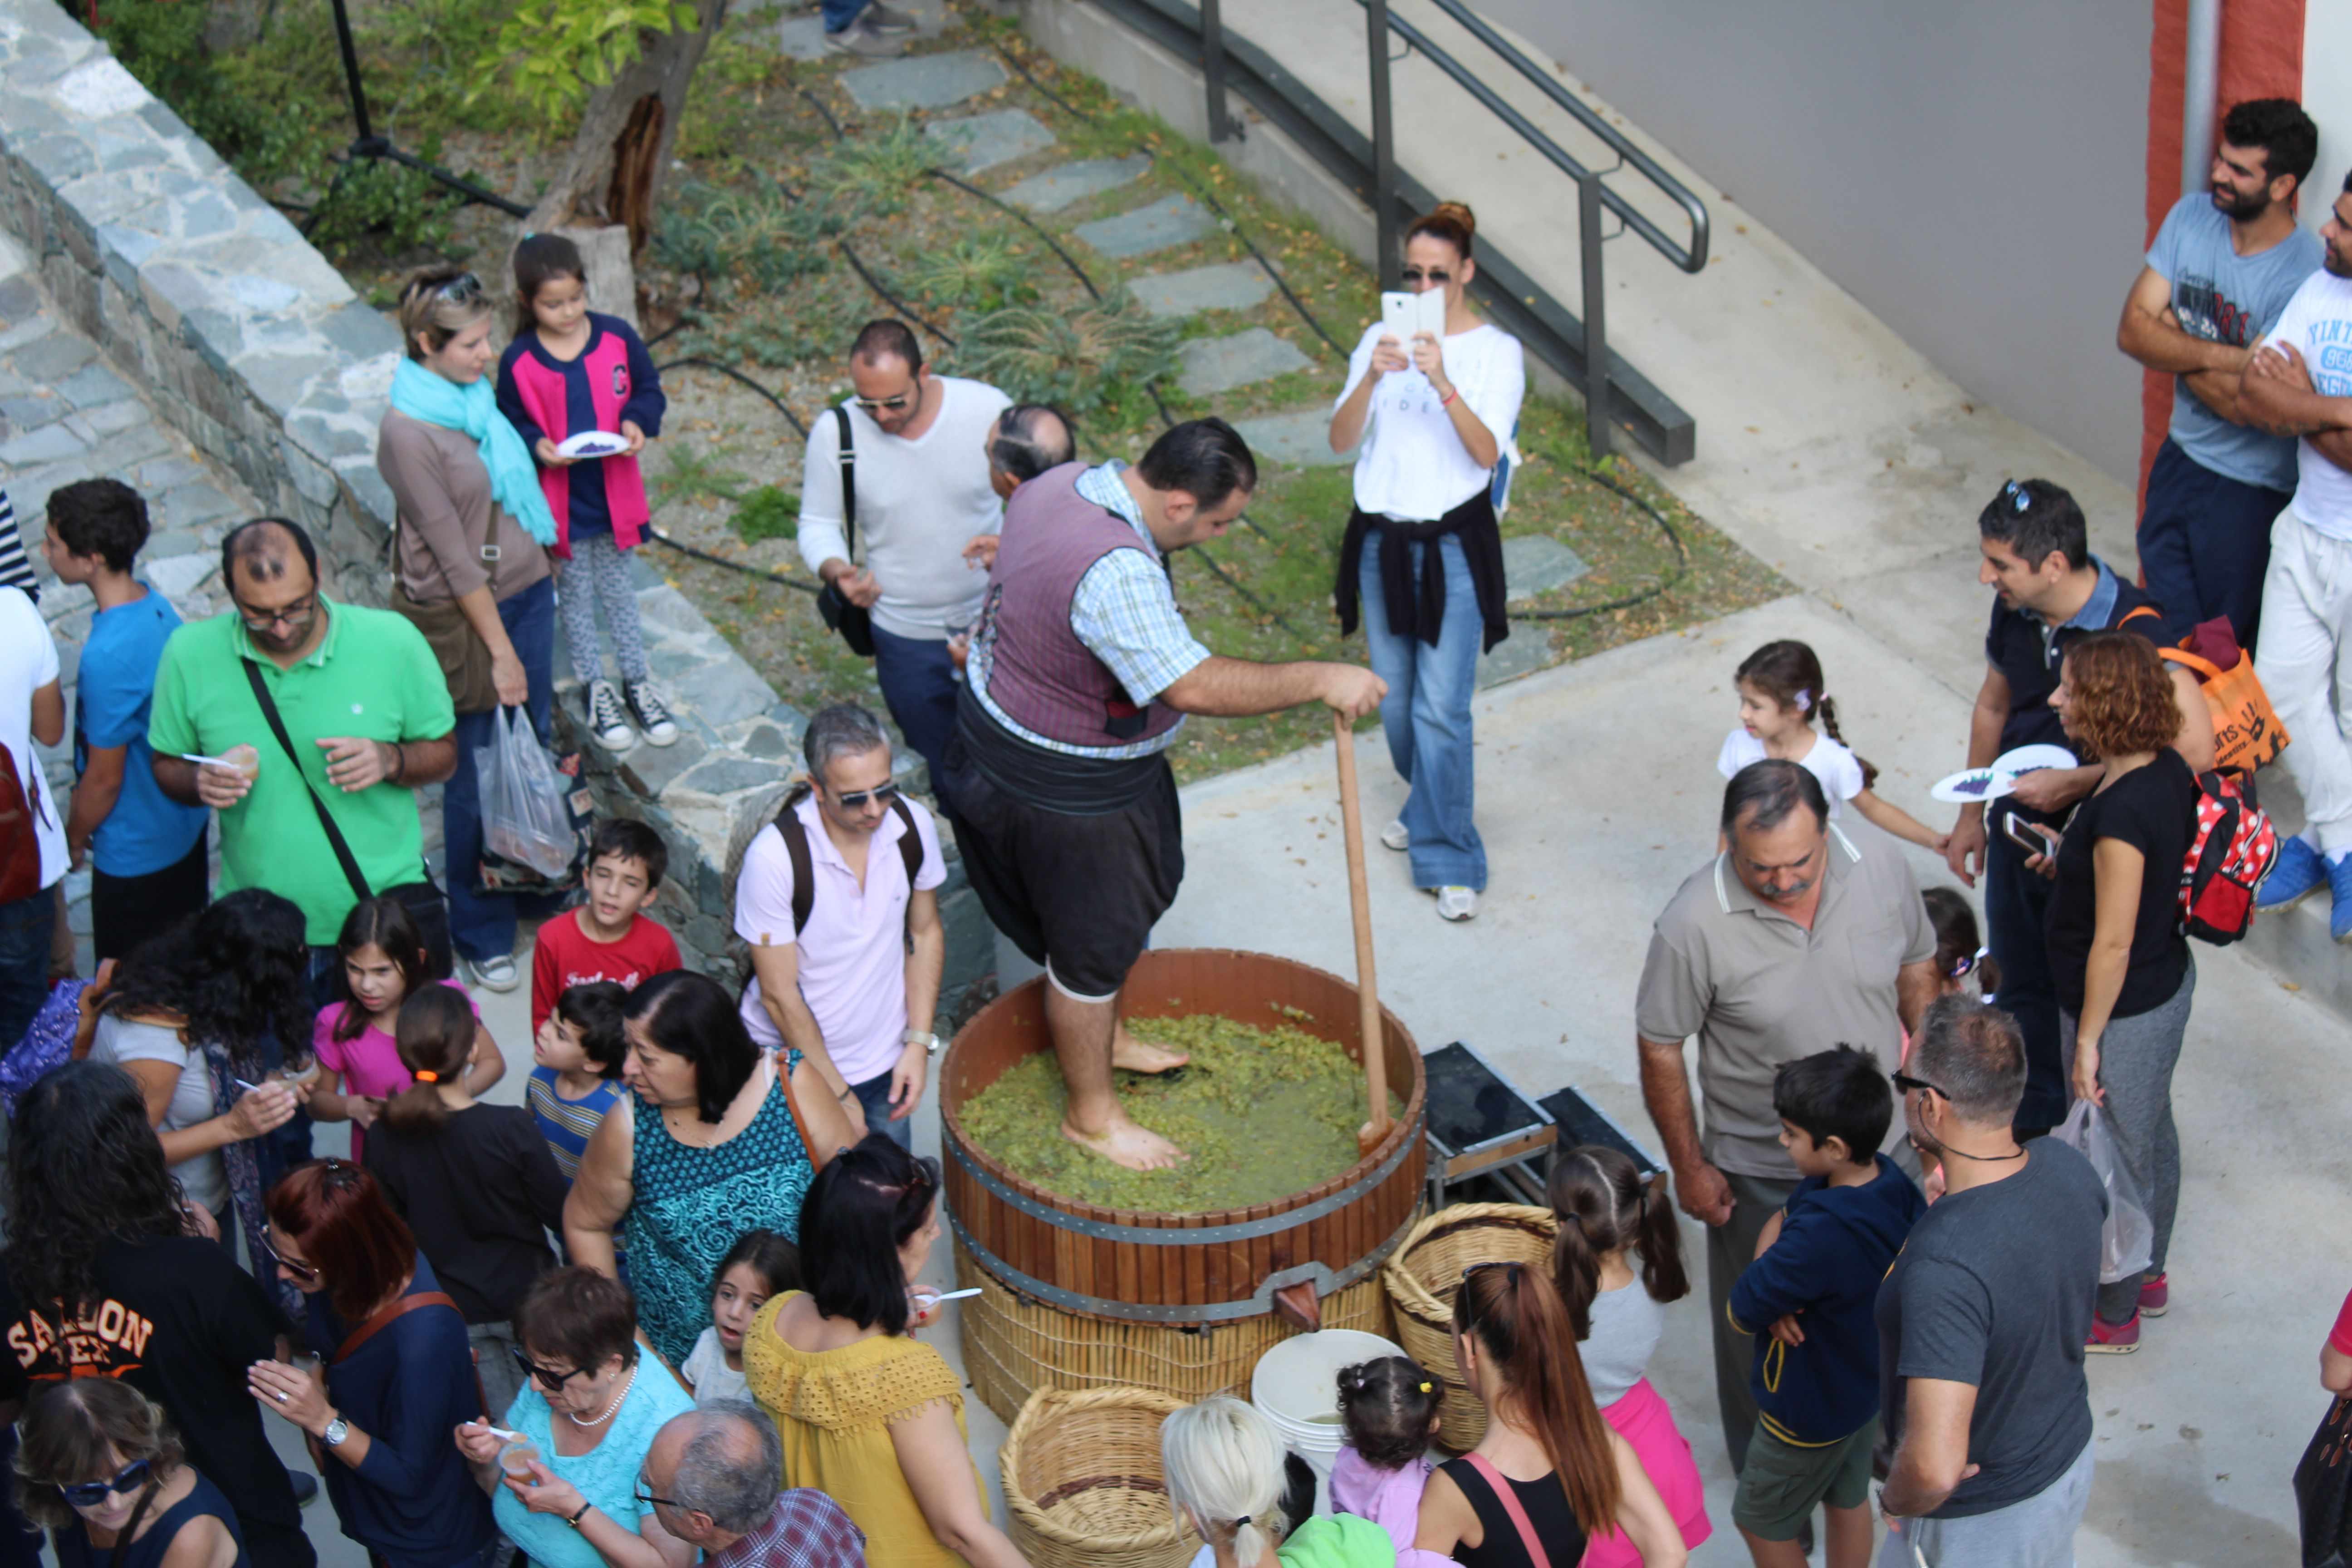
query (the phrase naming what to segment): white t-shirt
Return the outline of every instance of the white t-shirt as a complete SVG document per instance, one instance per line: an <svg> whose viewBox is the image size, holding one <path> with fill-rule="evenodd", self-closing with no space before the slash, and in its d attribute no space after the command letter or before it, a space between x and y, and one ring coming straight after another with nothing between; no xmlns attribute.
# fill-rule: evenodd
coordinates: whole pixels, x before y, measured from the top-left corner
<svg viewBox="0 0 2352 1568"><path fill-rule="evenodd" d="M89 1054L90 1058L119 1066L134 1061L157 1061L177 1068L181 1073L158 1131L178 1131L211 1120L215 1112L210 1080L203 1052L183 1043L176 1029L106 1016L98 1022ZM216 1149L172 1166L172 1173L179 1179L186 1197L218 1215L226 1207L229 1194L222 1155Z"/></svg>
<svg viewBox="0 0 2352 1568"><path fill-rule="evenodd" d="M1003 505L990 486L985 445L988 430L1011 400L995 387L962 378L936 376L943 403L929 428L915 441L887 435L862 410L850 406L858 556L882 586L872 617L883 630L910 638L940 642L977 617L987 577L961 558L964 547L974 535L1001 531ZM829 410L813 422L806 449L798 536L803 559L814 573L828 559L851 559L845 531L837 422Z"/></svg>
<svg viewBox="0 0 2352 1568"><path fill-rule="evenodd" d="M1838 820L1843 816L1843 805L1865 788L1861 765L1848 747L1816 732L1810 751L1797 762L1819 780L1828 798L1831 820ZM1748 766L1767 757L1763 741L1737 726L1727 736L1717 759L1717 772L1727 780Z"/></svg>
<svg viewBox="0 0 2352 1568"><path fill-rule="evenodd" d="M65 804L55 795L34 746L31 731L32 698L37 691L60 679L60 664L57 648L39 610L24 592L13 586L0 586L0 747L5 747L21 785L34 803L35 834L40 854L40 886L46 889L65 875L69 860L64 825Z"/></svg>
<svg viewBox="0 0 2352 1568"><path fill-rule="evenodd" d="M1473 461L1432 383L1420 370L1410 368L1384 375L1371 395L1366 431L1354 468L1354 500L1358 508L1370 514L1419 521L1440 518L1491 484L1492 470ZM1518 340L1488 323L1443 339L1444 367L1461 397L1496 439L1499 448L1508 450L1525 392L1524 355ZM1348 378L1334 409L1335 414L1369 373L1374 344L1391 329L1377 321L1368 328L1350 357Z"/></svg>
<svg viewBox="0 0 2352 1568"><path fill-rule="evenodd" d="M746 1373L729 1367L715 1326L706 1326L679 1369L680 1373L692 1386L697 1406L706 1406L721 1400L741 1400L750 1398Z"/></svg>
<svg viewBox="0 0 2352 1568"><path fill-rule="evenodd" d="M2352 396L2352 281L2323 269L2312 273L2294 292L2264 342L2291 344L2302 356L2315 391L2329 397ZM2319 532L2335 539L2352 539L2352 474L2325 458L2306 440L2298 441L2298 483L2291 505L2294 516Z"/></svg>

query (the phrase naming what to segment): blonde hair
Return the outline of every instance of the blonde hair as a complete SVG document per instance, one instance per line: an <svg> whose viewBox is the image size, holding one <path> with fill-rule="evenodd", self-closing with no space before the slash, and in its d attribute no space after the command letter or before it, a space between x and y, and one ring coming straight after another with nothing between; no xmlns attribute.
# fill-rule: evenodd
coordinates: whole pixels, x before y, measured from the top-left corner
<svg viewBox="0 0 2352 1568"><path fill-rule="evenodd" d="M1270 1423L1255 1408L1230 1395L1216 1395L1171 1414L1162 1423L1161 1438L1163 1468L1171 1507L1181 1522L1188 1519L1212 1542L1219 1532L1229 1531L1233 1553L1239 1563L1255 1564L1287 1530L1279 1511L1285 1482L1285 1448Z"/></svg>
<svg viewBox="0 0 2352 1568"><path fill-rule="evenodd" d="M494 313L488 294L472 272L443 267L415 273L403 284L396 313L408 358L421 360L426 352L439 353L456 336ZM462 288L465 279L474 279L470 291Z"/></svg>

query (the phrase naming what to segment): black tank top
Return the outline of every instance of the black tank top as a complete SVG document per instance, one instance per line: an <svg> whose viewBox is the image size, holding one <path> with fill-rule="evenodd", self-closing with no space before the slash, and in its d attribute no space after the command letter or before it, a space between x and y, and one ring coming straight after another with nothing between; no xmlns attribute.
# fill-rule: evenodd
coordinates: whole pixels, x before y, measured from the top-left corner
<svg viewBox="0 0 2352 1568"><path fill-rule="evenodd" d="M1515 1522L1481 1473L1466 1458L1445 1462L1441 1468L1472 1505L1484 1531L1480 1546L1457 1545L1453 1555L1465 1568L1534 1568ZM1528 1482L1506 1477L1553 1568L1572 1568L1582 1560L1588 1542L1555 1472Z"/></svg>
<svg viewBox="0 0 2352 1568"><path fill-rule="evenodd" d="M160 1514L136 1541L104 1549L90 1545L85 1527L78 1519L73 1528L50 1532L60 1568L156 1568L181 1529L195 1517L208 1514L221 1520L239 1546L234 1568L249 1568L239 1523L227 1498L206 1478L197 1473L192 1493Z"/></svg>

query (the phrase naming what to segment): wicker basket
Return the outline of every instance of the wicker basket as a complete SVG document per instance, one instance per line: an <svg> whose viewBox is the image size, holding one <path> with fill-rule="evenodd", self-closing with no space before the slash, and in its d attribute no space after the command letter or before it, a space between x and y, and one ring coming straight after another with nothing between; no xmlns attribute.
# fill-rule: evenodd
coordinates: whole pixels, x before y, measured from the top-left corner
<svg viewBox="0 0 2352 1568"><path fill-rule="evenodd" d="M1487 1423L1485 1406L1456 1377L1452 1310L1465 1268L1482 1262L1508 1260L1549 1268L1558 1221L1549 1209L1521 1205L1473 1204L1445 1207L1421 1220L1383 1268L1381 1276L1394 1312L1397 1341L1444 1388L1438 1444L1452 1452L1465 1452L1480 1441Z"/></svg>
<svg viewBox="0 0 2352 1568"><path fill-rule="evenodd" d="M1170 1504L1161 1465L1160 1428L1165 1417L1186 1403L1171 1395L1144 1388L1105 1388L1076 1391L1042 1389L1027 1399L999 1453L1011 1540L1035 1568L1184 1568L1198 1543L1176 1521Z"/></svg>

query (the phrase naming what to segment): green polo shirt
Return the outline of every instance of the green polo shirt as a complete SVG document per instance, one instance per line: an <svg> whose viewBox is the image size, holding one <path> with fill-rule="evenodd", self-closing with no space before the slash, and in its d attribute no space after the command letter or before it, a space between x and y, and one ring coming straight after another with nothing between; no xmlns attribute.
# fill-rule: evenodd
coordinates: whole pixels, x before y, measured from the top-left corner
<svg viewBox="0 0 2352 1568"><path fill-rule="evenodd" d="M320 596L329 617L327 634L310 656L286 670L255 650L234 612L182 626L165 645L156 679L148 742L158 754L219 754L242 742L259 752L259 772L251 790L236 805L219 812L223 893L260 885L294 901L304 911L309 943L331 945L356 900L303 785L304 778L327 805L373 890L417 881L423 863L421 822L414 789L387 782L351 794L329 783L320 737L359 736L389 743L431 740L450 734L456 720L442 670L425 638L407 620L389 611L332 603ZM300 778L273 736L244 671L247 661L258 669L301 760Z"/></svg>

